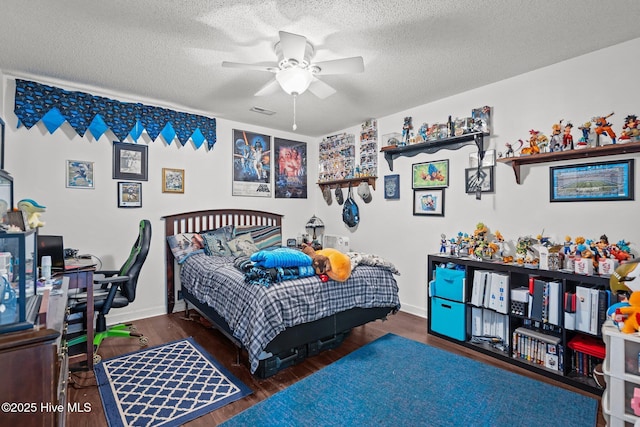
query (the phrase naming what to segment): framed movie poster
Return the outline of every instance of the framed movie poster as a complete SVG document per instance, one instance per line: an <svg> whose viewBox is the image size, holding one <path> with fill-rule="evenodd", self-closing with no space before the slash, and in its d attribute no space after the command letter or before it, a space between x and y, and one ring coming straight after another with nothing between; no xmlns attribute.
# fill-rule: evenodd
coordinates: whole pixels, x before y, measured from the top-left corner
<svg viewBox="0 0 640 427"><path fill-rule="evenodd" d="M239 130L233 130L233 172L232 195L237 196L271 197L271 165L270 161L271 155L271 136Z"/></svg>
<svg viewBox="0 0 640 427"><path fill-rule="evenodd" d="M306 143L294 141L278 138L274 138L274 170L275 198L296 198L307 199L307 152Z"/></svg>

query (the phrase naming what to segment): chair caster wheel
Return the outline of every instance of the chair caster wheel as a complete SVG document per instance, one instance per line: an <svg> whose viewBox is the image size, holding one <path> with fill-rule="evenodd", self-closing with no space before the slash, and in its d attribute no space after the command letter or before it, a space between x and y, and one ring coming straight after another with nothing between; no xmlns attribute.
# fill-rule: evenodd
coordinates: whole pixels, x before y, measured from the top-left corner
<svg viewBox="0 0 640 427"><path fill-rule="evenodd" d="M102 358L100 354L94 353L93 356L93 363L96 364L100 363L102 360Z"/></svg>
<svg viewBox="0 0 640 427"><path fill-rule="evenodd" d="M137 327L134 325L129 326L129 331L134 333L137 332Z"/></svg>
<svg viewBox="0 0 640 427"><path fill-rule="evenodd" d="M141 346L145 346L148 345L148 338L144 336L140 336L142 337L139 337L139 342Z"/></svg>

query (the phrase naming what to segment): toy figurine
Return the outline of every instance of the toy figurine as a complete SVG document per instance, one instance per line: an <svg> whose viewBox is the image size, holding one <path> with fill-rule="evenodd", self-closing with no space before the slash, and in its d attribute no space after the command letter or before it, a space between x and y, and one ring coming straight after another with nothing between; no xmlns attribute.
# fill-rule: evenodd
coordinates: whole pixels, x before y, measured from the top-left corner
<svg viewBox="0 0 640 427"><path fill-rule="evenodd" d="M623 141L628 142L631 140L637 140L640 136L639 122L636 115L629 115L626 116L621 135L620 136L619 141Z"/></svg>
<svg viewBox="0 0 640 427"><path fill-rule="evenodd" d="M582 126L579 126L579 128L582 132L582 137L580 138L576 148L584 148L588 147L590 140L592 123L590 121L586 121Z"/></svg>
<svg viewBox="0 0 640 427"><path fill-rule="evenodd" d="M548 138L544 134L540 134L540 132L532 129L530 131L529 147L525 147L521 149L521 155L527 155L536 154L540 153L540 148L539 144L544 144L548 143Z"/></svg>
<svg viewBox="0 0 640 427"><path fill-rule="evenodd" d="M505 157L513 157L515 156L515 152L521 149L524 143L522 139L518 139L519 147L514 149L513 145L509 143L505 143L506 148L507 146L507 150L505 153Z"/></svg>
<svg viewBox="0 0 640 427"><path fill-rule="evenodd" d="M550 152L560 151L561 147L561 128L563 120L561 120L553 125L552 126L552 131L549 143L549 148Z"/></svg>
<svg viewBox="0 0 640 427"><path fill-rule="evenodd" d="M412 117L408 116L404 118L403 129L403 140L405 145L408 145L409 143L411 130L413 129L412 121Z"/></svg>
<svg viewBox="0 0 640 427"><path fill-rule="evenodd" d="M567 255L571 253L571 245L574 243L571 241L571 237L567 235L565 238L563 246L564 248L564 254L568 254Z"/></svg>
<svg viewBox="0 0 640 427"><path fill-rule="evenodd" d="M613 112L606 116L596 117L591 120L595 123L595 132L597 135L596 146L600 146L599 138L601 134L605 133L611 138L612 144L616 144L616 133L612 130L611 125L607 120L610 117L615 113Z"/></svg>
<svg viewBox="0 0 640 427"><path fill-rule="evenodd" d="M565 150L570 149L570 150L574 149L573 137L571 133L573 126L571 122L567 122L567 123L564 127L562 141L563 150Z"/></svg>
<svg viewBox="0 0 640 427"><path fill-rule="evenodd" d="M427 141L427 135L428 125L427 123L423 123L420 128L418 132L421 137L422 137L423 141Z"/></svg>
<svg viewBox="0 0 640 427"><path fill-rule="evenodd" d="M445 234L441 234L441 240L440 253L446 253L446 249L447 241L446 236Z"/></svg>

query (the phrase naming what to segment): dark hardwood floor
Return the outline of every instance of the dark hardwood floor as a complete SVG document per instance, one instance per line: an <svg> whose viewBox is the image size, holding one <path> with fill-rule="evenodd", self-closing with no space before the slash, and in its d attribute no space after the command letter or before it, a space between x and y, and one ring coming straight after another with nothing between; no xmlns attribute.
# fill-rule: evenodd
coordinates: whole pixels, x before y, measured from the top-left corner
<svg viewBox="0 0 640 427"><path fill-rule="evenodd" d="M236 349L221 333L208 327L199 321L185 319L183 313L177 313L140 320L135 322L137 330L149 338L149 347L191 336L231 372L253 390L253 394L210 413L188 423L187 427L207 426L216 425L324 367L369 342L387 333L392 333L469 357L589 396L593 395L562 383L558 383L544 376L536 374L427 334L426 319L406 313L400 312L389 317L387 321L377 321L354 329L340 347L322 353L266 379L257 379L251 375L246 365L246 354L241 354L241 365L236 364ZM71 427L82 426L100 427L107 425L93 373L78 371L71 374L72 380L68 388L68 403L91 404L91 411L83 413L69 413L67 417L67 425ZM109 358L140 349L136 339L110 338L102 344L99 352L104 359ZM606 426L599 406L597 426Z"/></svg>

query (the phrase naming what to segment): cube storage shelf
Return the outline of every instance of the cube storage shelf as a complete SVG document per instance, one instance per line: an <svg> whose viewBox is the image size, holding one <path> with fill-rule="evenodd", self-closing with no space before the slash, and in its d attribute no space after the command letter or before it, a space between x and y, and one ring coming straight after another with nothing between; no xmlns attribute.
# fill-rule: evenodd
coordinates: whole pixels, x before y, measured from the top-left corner
<svg viewBox="0 0 640 427"><path fill-rule="evenodd" d="M512 294L511 290L517 290L521 293L528 293L530 278L558 282L560 295L564 296L566 292L576 292L576 287L603 290L609 289L609 277L594 275L581 275L561 270L550 271L499 262L478 260L441 254L427 256L427 272L429 284L428 319L428 333L526 369L600 396L603 392L588 372L599 359L589 356L587 349L585 354L576 342L597 343L602 349L604 345L598 334L600 328L596 328L596 333L584 332L564 323L564 315L559 315L554 325L545 319L541 321L528 317L527 304L517 301L513 306L502 301L496 301L492 308L478 305L476 301L472 304L474 274L478 271L488 271L497 275L506 285L502 292ZM501 341L474 335L477 310L482 310L487 319L483 330L496 331L505 338ZM457 265L456 269L441 268L447 265Z"/></svg>

